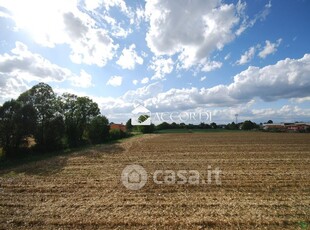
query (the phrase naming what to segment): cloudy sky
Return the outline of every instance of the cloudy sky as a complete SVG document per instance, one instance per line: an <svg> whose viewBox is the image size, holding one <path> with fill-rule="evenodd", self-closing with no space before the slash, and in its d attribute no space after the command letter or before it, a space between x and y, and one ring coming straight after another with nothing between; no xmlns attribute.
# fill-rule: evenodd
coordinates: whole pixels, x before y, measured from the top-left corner
<svg viewBox="0 0 310 230"><path fill-rule="evenodd" d="M122 0L83 0L79 1L65 0L38 0L16 1L0 0L0 104L11 98L15 98L21 93L41 81L50 84L58 94L69 92L82 96L88 96L98 103L102 113L115 122L127 122L137 100L153 112L211 111L213 120L218 123L234 121L234 114L239 113L239 120L251 119L257 122L264 122L270 119L277 121L310 121L310 0L239 0L145 0L128 1Z"/></svg>

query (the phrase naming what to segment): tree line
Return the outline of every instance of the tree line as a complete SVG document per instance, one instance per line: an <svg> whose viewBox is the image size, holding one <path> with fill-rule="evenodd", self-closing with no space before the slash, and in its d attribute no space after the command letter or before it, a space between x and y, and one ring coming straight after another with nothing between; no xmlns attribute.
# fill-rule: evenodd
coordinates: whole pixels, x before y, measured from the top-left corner
<svg viewBox="0 0 310 230"><path fill-rule="evenodd" d="M108 140L113 140L125 137L129 134L119 130L110 130L109 121L105 116L101 115L98 104L87 97L80 97L74 94L66 93L59 96L53 91L52 87L44 83L39 83L23 93L15 100L6 101L0 108L0 147L7 157L14 156L18 154L30 151L39 152L46 152L81 146L87 144L97 144L102 143ZM171 129L211 129L224 128L233 130L236 129L250 130L260 128L256 123L249 121L237 124L233 122L221 127L214 122L209 124L203 123L198 124L170 123L164 122L156 126L153 124L145 126L132 126L130 118L126 123L127 131L136 131L144 133L152 133L158 130ZM141 119L146 119L146 117L141 117Z"/></svg>
<svg viewBox="0 0 310 230"><path fill-rule="evenodd" d="M110 135L108 119L101 114L97 103L93 102L89 97L80 97L73 94L65 93L60 96L56 95L51 86L44 83L40 83L23 93L15 100L6 101L0 108L0 146L7 157L12 156L26 151L45 152L80 146L88 143L93 144L102 143L110 139L120 138L125 135L116 135L114 130ZM29 148L30 139L35 143L32 148Z"/></svg>
<svg viewBox="0 0 310 230"><path fill-rule="evenodd" d="M157 125L152 124L147 126L141 125L143 126L132 126L131 123L131 119L129 119L126 124L127 130L135 131L139 131L143 133L151 133L162 130L173 129L190 129L188 130L195 129L217 129L238 130L249 130L260 129L260 125L248 120L245 121L237 124L234 122L223 125L218 125L214 122L209 123L191 124L180 123L172 122L174 123L163 122Z"/></svg>

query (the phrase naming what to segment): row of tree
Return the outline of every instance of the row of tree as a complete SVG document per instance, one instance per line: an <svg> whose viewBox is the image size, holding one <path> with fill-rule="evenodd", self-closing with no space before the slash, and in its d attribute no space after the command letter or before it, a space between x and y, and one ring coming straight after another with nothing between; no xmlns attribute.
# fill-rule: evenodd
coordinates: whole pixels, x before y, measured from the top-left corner
<svg viewBox="0 0 310 230"><path fill-rule="evenodd" d="M256 123L249 120L236 124L234 122L226 124L227 125L218 125L214 122L210 123L211 124L204 123L196 124L198 125L192 124L188 124L182 123L178 124L174 122L170 124L171 123L164 122L156 126L152 124L148 126L137 126L135 127L131 125L131 120L129 119L126 124L126 126L128 130L139 131L145 133L150 133L161 130L172 129L217 129L219 128L231 130L248 130L259 129L260 125L256 124Z"/></svg>
<svg viewBox="0 0 310 230"><path fill-rule="evenodd" d="M39 83L19 96L16 100L11 100L4 103L0 108L0 145L3 149L6 155L10 156L29 148L29 139L33 139L35 143L34 151L52 151L70 147L76 147L86 143L91 143L95 144L103 142L109 138L109 122L107 118L101 115L97 104L87 97L79 97L75 95L66 93L60 96L56 95L51 87L44 83Z"/></svg>

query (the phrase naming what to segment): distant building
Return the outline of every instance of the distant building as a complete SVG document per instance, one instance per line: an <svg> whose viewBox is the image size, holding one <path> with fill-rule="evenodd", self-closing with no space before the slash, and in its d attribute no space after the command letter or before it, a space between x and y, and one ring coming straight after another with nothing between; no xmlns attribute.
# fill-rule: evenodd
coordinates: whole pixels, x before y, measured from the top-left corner
<svg viewBox="0 0 310 230"><path fill-rule="evenodd" d="M263 127L264 130L270 130L287 131L291 131L295 132L306 131L310 129L310 123L281 123L279 124L264 124Z"/></svg>
<svg viewBox="0 0 310 230"><path fill-rule="evenodd" d="M280 123L282 124L264 124L263 127L264 130L280 130L284 131L286 129L284 123Z"/></svg>
<svg viewBox="0 0 310 230"><path fill-rule="evenodd" d="M287 128L287 130L292 131L298 132L299 131L305 131L309 129L310 129L310 124L304 123L294 123L296 124L291 124L286 126Z"/></svg>
<svg viewBox="0 0 310 230"><path fill-rule="evenodd" d="M110 124L110 130L120 130L124 132L128 131L127 130L126 126L122 124Z"/></svg>

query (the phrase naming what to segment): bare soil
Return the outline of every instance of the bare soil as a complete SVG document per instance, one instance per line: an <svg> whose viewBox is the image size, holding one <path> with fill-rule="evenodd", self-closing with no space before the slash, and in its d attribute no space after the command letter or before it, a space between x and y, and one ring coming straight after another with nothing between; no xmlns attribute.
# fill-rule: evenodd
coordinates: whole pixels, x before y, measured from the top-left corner
<svg viewBox="0 0 310 230"><path fill-rule="evenodd" d="M162 134L146 135L128 140L119 144L103 145L66 155L27 164L8 170L0 169L0 229L181 229L306 229L310 227L310 135L290 133L265 133L242 132L238 133L206 133ZM194 185L187 184L159 185L153 182L152 177L155 170L197 170L205 173L209 165L213 168L218 167L222 170L221 177L221 186L214 183ZM121 182L121 171L129 164L140 164L148 171L148 181L142 189L135 191L127 190Z"/></svg>

